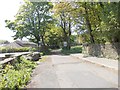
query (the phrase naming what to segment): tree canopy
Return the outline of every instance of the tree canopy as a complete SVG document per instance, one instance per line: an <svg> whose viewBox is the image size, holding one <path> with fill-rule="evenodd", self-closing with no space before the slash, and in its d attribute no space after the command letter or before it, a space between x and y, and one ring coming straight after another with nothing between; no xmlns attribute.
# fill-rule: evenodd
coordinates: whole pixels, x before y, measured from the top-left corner
<svg viewBox="0 0 120 90"><path fill-rule="evenodd" d="M16 15L16 19L14 21L6 20L7 27L14 31L16 33L14 37L14 39L23 39L21 38L26 37L30 40L38 44L38 46L41 41L41 45L46 46L58 45L58 46L62 45L63 42L67 42L67 49L70 49L72 42L72 36L73 32L76 32L81 38L81 43L103 43L110 42L108 43L120 42L120 17L120 2L59 2L55 3L49 2L35 2L25 1L25 4L22 5Z"/></svg>

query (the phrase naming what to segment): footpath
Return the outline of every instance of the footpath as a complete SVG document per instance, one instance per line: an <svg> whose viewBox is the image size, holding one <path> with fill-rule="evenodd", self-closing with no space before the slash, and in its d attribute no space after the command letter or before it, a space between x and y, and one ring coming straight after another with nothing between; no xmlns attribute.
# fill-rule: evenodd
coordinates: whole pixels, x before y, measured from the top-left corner
<svg viewBox="0 0 120 90"><path fill-rule="evenodd" d="M71 56L79 59L87 61L91 63L92 63L105 67L113 70L118 71L118 60L109 59L105 58L101 58L89 56L85 56L84 54L71 54Z"/></svg>

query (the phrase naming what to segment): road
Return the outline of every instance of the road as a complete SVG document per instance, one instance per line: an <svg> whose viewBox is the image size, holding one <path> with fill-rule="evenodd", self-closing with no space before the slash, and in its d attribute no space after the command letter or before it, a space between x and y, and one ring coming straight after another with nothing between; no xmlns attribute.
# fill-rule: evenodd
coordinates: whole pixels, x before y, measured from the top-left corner
<svg viewBox="0 0 120 90"><path fill-rule="evenodd" d="M30 83L27 86L27 88L117 88L118 86L118 74L115 72L106 68L90 63L83 60L82 60L69 56L62 55L58 54L59 55L51 55L47 57L45 62L39 64L35 70L34 69L33 76Z"/></svg>

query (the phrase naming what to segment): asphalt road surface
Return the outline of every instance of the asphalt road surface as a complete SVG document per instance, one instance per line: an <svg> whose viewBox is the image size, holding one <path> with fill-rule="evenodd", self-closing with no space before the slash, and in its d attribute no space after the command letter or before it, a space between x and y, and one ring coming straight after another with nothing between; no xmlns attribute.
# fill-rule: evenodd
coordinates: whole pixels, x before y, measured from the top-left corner
<svg viewBox="0 0 120 90"><path fill-rule="evenodd" d="M34 69L33 76L30 83L27 86L27 88L118 88L118 76L117 72L115 72L104 67L99 66L76 58L69 56L62 55L58 54L59 55L51 55L47 57L45 62L39 64L35 70Z"/></svg>

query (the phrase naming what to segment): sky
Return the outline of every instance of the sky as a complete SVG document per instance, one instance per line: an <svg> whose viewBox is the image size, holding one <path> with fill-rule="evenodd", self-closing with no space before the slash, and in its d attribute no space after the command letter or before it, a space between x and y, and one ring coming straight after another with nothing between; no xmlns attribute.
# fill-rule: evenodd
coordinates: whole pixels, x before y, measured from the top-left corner
<svg viewBox="0 0 120 90"><path fill-rule="evenodd" d="M8 40L9 42L13 42L14 41L12 36L16 35L14 34L16 33L12 33L14 32L6 27L4 26L6 26L5 21L6 20L13 20L16 18L14 16L16 15L18 11L21 4L22 1L23 3L23 0L1 0L0 3L0 40ZM25 38L23 38L23 40L28 40Z"/></svg>
<svg viewBox="0 0 120 90"><path fill-rule="evenodd" d="M0 40L7 40L11 42L14 41L12 36L16 33L13 33L13 31L5 27L6 26L5 21L6 20L14 20L15 18L14 17L19 9L19 8L21 4L22 1L23 3L23 0L1 0L0 3Z"/></svg>

